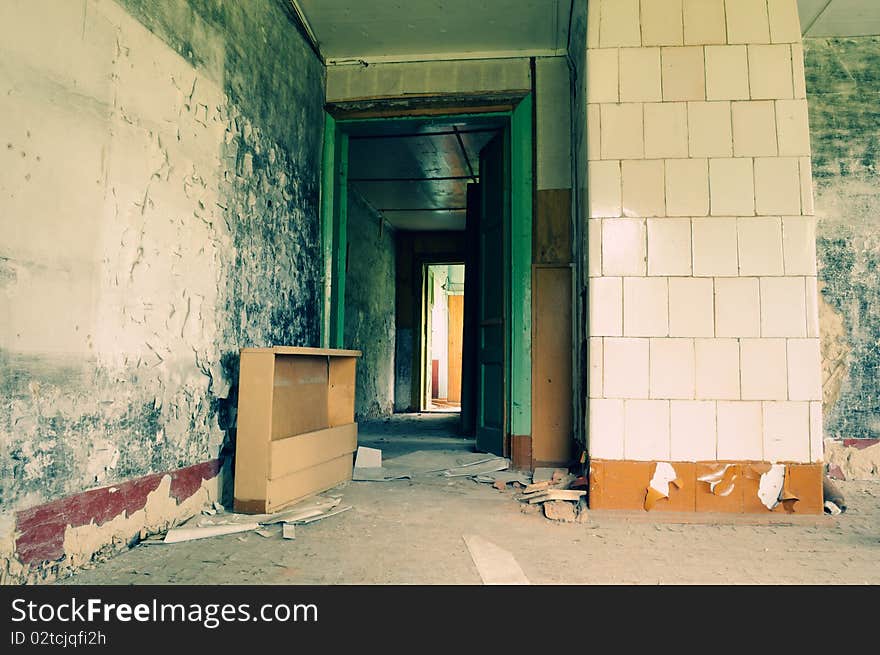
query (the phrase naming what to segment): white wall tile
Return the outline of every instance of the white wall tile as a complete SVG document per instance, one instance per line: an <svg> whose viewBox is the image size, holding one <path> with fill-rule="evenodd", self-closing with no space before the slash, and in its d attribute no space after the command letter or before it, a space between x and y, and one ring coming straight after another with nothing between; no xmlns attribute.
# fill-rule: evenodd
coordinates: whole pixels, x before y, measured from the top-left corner
<svg viewBox="0 0 880 655"><path fill-rule="evenodd" d="M740 381L739 344L736 339L695 339L696 377L696 398L710 400L714 399L727 400L740 399Z"/></svg>
<svg viewBox="0 0 880 655"><path fill-rule="evenodd" d="M704 56L703 48L695 46L665 47L661 49L662 81L663 101L693 101L706 99L706 84Z"/></svg>
<svg viewBox="0 0 880 655"><path fill-rule="evenodd" d="M669 461L670 455L669 401L659 400L627 400L624 404L625 423L624 446L624 459L640 461Z"/></svg>
<svg viewBox="0 0 880 655"><path fill-rule="evenodd" d="M802 44L791 44L792 60L793 83L794 91L794 97L802 99L806 97L805 68L804 70L804 52Z"/></svg>
<svg viewBox="0 0 880 655"><path fill-rule="evenodd" d="M588 348L589 370L589 398L599 398L603 397L603 340L601 337L590 337Z"/></svg>
<svg viewBox="0 0 880 655"><path fill-rule="evenodd" d="M609 398L649 398L649 339L621 338L605 338L603 346L603 372L604 380L603 385L604 395Z"/></svg>
<svg viewBox="0 0 880 655"><path fill-rule="evenodd" d="M806 337L806 313L804 285L801 277L761 277L760 281L761 303L761 336L766 337Z"/></svg>
<svg viewBox="0 0 880 655"><path fill-rule="evenodd" d="M599 39L601 48L635 46L641 46L640 17L640 5L639 0L616 0L612 2L602 2L600 9L600 32Z"/></svg>
<svg viewBox="0 0 880 655"><path fill-rule="evenodd" d="M691 275L691 221L687 218L659 218L647 220L648 248L648 276L672 276L676 275L687 276Z"/></svg>
<svg viewBox="0 0 880 655"><path fill-rule="evenodd" d="M740 274L744 276L757 275L782 275L784 271L781 220L775 217L745 218L738 219L738 246Z"/></svg>
<svg viewBox="0 0 880 655"><path fill-rule="evenodd" d="M810 461L810 444L809 403L803 402L764 402L763 407L764 451L765 459L772 462L778 462L787 461L805 463Z"/></svg>
<svg viewBox="0 0 880 655"><path fill-rule="evenodd" d="M695 218L692 222L693 246L693 271L695 276L738 276L737 233L736 218Z"/></svg>
<svg viewBox="0 0 880 655"><path fill-rule="evenodd" d="M619 460L624 458L624 401L617 399L591 399L588 406L589 424L588 446L591 458Z"/></svg>
<svg viewBox="0 0 880 655"><path fill-rule="evenodd" d="M598 277L589 279L589 317L588 328L590 336L622 336L623 297L622 292L622 280L618 277Z"/></svg>
<svg viewBox="0 0 880 655"><path fill-rule="evenodd" d="M785 400L787 396L786 347L784 339L744 339L740 340L742 400Z"/></svg>
<svg viewBox="0 0 880 655"><path fill-rule="evenodd" d="M638 276L646 274L646 231L644 219L607 219L603 222L602 233L602 254L603 272L606 275Z"/></svg>
<svg viewBox="0 0 880 655"><path fill-rule="evenodd" d="M758 158L754 159L755 201L755 207L758 215L796 215L801 213L801 196L799 163L797 158Z"/></svg>
<svg viewBox="0 0 880 655"><path fill-rule="evenodd" d="M695 387L695 364L694 345L691 339L652 338L650 342L650 397L658 399L694 399Z"/></svg>
<svg viewBox="0 0 880 655"><path fill-rule="evenodd" d="M728 39L728 43L770 43L769 19L765 0L725 0Z"/></svg>
<svg viewBox="0 0 880 655"><path fill-rule="evenodd" d="M591 104L587 106L587 119L588 119L586 140L588 149L588 161L592 161L601 159L601 153L600 142L601 138L600 123L600 105L596 104Z"/></svg>
<svg viewBox="0 0 880 655"><path fill-rule="evenodd" d="M637 48L621 48L619 56L619 69L620 73L619 90L621 102L658 102L662 99L661 86L660 47L639 47Z"/></svg>
<svg viewBox="0 0 880 655"><path fill-rule="evenodd" d="M808 111L806 99L776 100L776 110L779 156L810 156L811 150Z"/></svg>
<svg viewBox="0 0 880 655"><path fill-rule="evenodd" d="M822 399L821 378L821 367L820 344L819 339L787 339L788 388L790 400L811 401L818 401Z"/></svg>
<svg viewBox="0 0 880 655"><path fill-rule="evenodd" d="M586 56L587 68L587 99L589 103L615 103L619 101L619 57L617 49L595 49L588 52Z"/></svg>
<svg viewBox="0 0 880 655"><path fill-rule="evenodd" d="M688 115L689 153L691 157L731 157L732 151L731 101L713 101L709 102L688 102Z"/></svg>
<svg viewBox="0 0 880 655"><path fill-rule="evenodd" d="M738 157L775 156L779 153L777 147L777 128L774 102L770 101L740 101L732 103L732 114L734 155Z"/></svg>
<svg viewBox="0 0 880 655"><path fill-rule="evenodd" d="M801 39L801 28L796 0L767 0L768 7L771 38L772 43L799 43Z"/></svg>
<svg viewBox="0 0 880 655"><path fill-rule="evenodd" d="M814 202L813 187L811 169L811 157L801 157L799 160L800 186L801 194L801 215L814 216Z"/></svg>
<svg viewBox="0 0 880 655"><path fill-rule="evenodd" d="M725 44L727 42L724 0L684 0L683 6L684 22L684 44L691 45Z"/></svg>
<svg viewBox="0 0 880 655"><path fill-rule="evenodd" d="M818 297L817 278L809 276L805 278L806 327L806 336L812 338L820 336L819 320L818 315Z"/></svg>
<svg viewBox="0 0 880 655"><path fill-rule="evenodd" d="M824 440L823 419L822 402L810 402L810 458L812 462L822 462L824 459Z"/></svg>
<svg viewBox="0 0 880 655"><path fill-rule="evenodd" d="M644 106L645 158L654 159L671 157L680 158L688 158L688 132L687 103L678 103L667 102L663 103L649 103Z"/></svg>
<svg viewBox="0 0 880 655"><path fill-rule="evenodd" d="M782 224L784 259L785 275L816 275L816 220L812 217L782 217Z"/></svg>
<svg viewBox="0 0 880 655"><path fill-rule="evenodd" d="M709 184L708 161L704 159L669 159L665 161L666 203L666 214L670 216L684 216L697 217L706 216L709 212Z"/></svg>
<svg viewBox="0 0 880 655"><path fill-rule="evenodd" d="M709 159L711 214L718 216L746 216L755 214L755 197L753 161L747 158L733 158L729 159Z"/></svg>
<svg viewBox="0 0 880 655"><path fill-rule="evenodd" d="M668 336L668 291L666 278L656 277L625 277L624 282L624 335L628 337L649 336Z"/></svg>
<svg viewBox="0 0 880 655"><path fill-rule="evenodd" d="M748 45L750 92L752 100L789 98L793 98L793 81L791 61L791 50L789 45Z"/></svg>
<svg viewBox="0 0 880 655"><path fill-rule="evenodd" d="M683 19L682 0L641 0L641 18L642 40L644 45L683 45Z"/></svg>
<svg viewBox="0 0 880 655"><path fill-rule="evenodd" d="M587 48L600 48L599 34L601 18L600 9L602 0L594 0L587 3Z"/></svg>
<svg viewBox="0 0 880 655"><path fill-rule="evenodd" d="M602 232L601 228L602 224L602 219L587 219L588 231L588 275L591 277L602 275L601 256L602 243L601 238Z"/></svg>
<svg viewBox="0 0 880 655"><path fill-rule="evenodd" d="M717 456L719 460L750 461L763 461L763 430L762 403L758 402L734 401L730 402L720 401L717 404Z"/></svg>
<svg viewBox="0 0 880 655"><path fill-rule="evenodd" d="M664 166L662 160L625 160L621 162L623 198L623 215L631 217L665 216L665 197Z"/></svg>
<svg viewBox="0 0 880 655"><path fill-rule="evenodd" d="M608 217L615 217L620 216L622 211L620 161L593 161L588 163L588 197L591 218Z"/></svg>
<svg viewBox="0 0 880 655"><path fill-rule="evenodd" d="M600 109L601 133L601 151L603 159L641 159L644 155L643 112L641 103L625 103L623 104L603 104Z"/></svg>
<svg viewBox="0 0 880 655"><path fill-rule="evenodd" d="M676 461L704 461L716 459L716 444L717 438L716 415L716 403L712 401L686 401L674 400L670 402L671 422L671 460Z"/></svg>
<svg viewBox="0 0 880 655"><path fill-rule="evenodd" d="M760 295L758 278L739 277L737 278L715 278L715 315L716 337L760 337Z"/></svg>
<svg viewBox="0 0 880 655"><path fill-rule="evenodd" d="M721 45L717 46L706 46L705 50L706 70L706 92L707 100L750 100L750 95L747 47L743 45Z"/></svg>
<svg viewBox="0 0 880 655"><path fill-rule="evenodd" d="M711 337L715 335L714 317L713 279L709 278L671 277L669 281L669 331L671 337Z"/></svg>

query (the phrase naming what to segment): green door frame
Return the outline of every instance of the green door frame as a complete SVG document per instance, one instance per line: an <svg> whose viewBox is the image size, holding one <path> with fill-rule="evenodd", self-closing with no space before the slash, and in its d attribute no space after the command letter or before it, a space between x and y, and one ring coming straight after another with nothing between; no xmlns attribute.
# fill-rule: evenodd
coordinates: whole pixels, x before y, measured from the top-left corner
<svg viewBox="0 0 880 655"><path fill-rule="evenodd" d="M482 113L469 113L431 116L433 120L456 120L502 116L507 118L510 143L511 201L509 240L505 246L510 254L510 267L507 285L510 311L508 325L508 381L510 392L508 398L507 425L508 435L525 436L531 435L531 413L532 291L531 286L533 199L532 141L533 137L533 98L529 93L510 111ZM324 148L322 167L321 204L322 246L324 281L321 339L322 347L343 348L346 261L348 146L348 137L344 128L346 124L394 120L425 120L426 116L412 115L392 117L336 120L325 113Z"/></svg>

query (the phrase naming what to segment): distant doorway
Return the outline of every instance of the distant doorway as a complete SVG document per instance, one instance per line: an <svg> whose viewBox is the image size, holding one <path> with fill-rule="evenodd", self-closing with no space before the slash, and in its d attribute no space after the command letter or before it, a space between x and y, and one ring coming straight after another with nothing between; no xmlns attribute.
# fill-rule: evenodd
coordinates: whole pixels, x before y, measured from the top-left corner
<svg viewBox="0 0 880 655"><path fill-rule="evenodd" d="M450 264L429 264L425 266L425 304L423 333L425 341L423 351L425 358L425 391L422 401L421 411L461 412L461 404L465 267L463 263Z"/></svg>

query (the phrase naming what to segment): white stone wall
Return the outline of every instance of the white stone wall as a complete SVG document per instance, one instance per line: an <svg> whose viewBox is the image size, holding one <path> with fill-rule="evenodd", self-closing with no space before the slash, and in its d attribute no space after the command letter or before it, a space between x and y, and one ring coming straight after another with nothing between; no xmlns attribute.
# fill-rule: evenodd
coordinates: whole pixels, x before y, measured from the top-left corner
<svg viewBox="0 0 880 655"><path fill-rule="evenodd" d="M589 453L596 459L700 461L723 460L817 461L822 459L821 402L815 246L806 97L796 0L589 0L587 59L589 337Z"/></svg>

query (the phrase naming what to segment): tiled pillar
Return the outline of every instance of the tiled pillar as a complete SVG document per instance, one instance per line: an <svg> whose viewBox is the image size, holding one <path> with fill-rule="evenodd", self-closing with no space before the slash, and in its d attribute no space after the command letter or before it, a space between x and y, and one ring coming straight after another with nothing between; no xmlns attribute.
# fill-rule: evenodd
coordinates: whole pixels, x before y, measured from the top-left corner
<svg viewBox="0 0 880 655"><path fill-rule="evenodd" d="M815 246L806 97L796 0L589 0L587 37L589 333L590 357L588 438L591 462L779 462L810 465L823 459Z"/></svg>

